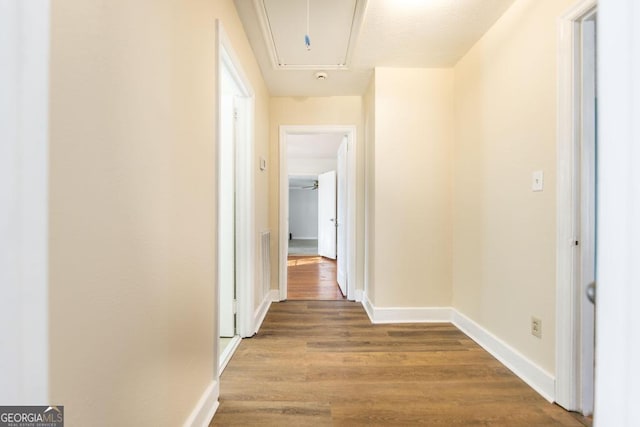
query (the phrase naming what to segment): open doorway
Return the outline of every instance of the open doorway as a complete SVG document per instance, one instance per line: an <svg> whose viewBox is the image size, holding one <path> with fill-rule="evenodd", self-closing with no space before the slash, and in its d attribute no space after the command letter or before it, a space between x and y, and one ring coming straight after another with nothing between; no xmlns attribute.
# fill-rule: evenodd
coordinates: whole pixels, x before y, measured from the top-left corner
<svg viewBox="0 0 640 427"><path fill-rule="evenodd" d="M282 126L280 136L280 254L279 261L280 283L280 299L295 298L318 299L353 299L355 249L355 126ZM313 280L310 286L316 285L317 289L308 293L301 287L309 279ZM292 289L297 295L289 294L289 283L291 279Z"/></svg>
<svg viewBox="0 0 640 427"><path fill-rule="evenodd" d="M253 157L254 95L220 23L218 21L218 109L217 180L217 286L218 318L217 326L218 350L217 367L220 374L231 358L242 337L253 335L252 314L255 251L253 207L254 194Z"/></svg>
<svg viewBox="0 0 640 427"><path fill-rule="evenodd" d="M594 406L595 336L595 297L590 292L594 290L596 273L597 199L597 42L597 13L595 0L581 0L561 19L560 91L558 157L558 202L557 325L556 401L565 408L588 416L592 414Z"/></svg>

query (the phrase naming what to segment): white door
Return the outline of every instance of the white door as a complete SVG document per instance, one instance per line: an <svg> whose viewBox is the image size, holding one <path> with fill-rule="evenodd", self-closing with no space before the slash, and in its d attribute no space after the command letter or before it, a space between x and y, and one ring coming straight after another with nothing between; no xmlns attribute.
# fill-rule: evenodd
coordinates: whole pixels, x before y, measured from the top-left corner
<svg viewBox="0 0 640 427"><path fill-rule="evenodd" d="M320 256L336 260L336 171L329 171L318 176L318 252Z"/></svg>
<svg viewBox="0 0 640 427"><path fill-rule="evenodd" d="M221 99L221 138L219 152L219 220L218 270L219 290L219 315L220 337L233 337L235 333L235 319L234 306L236 282L236 223L235 204L236 169L235 138L234 97L230 95L224 95Z"/></svg>
<svg viewBox="0 0 640 427"><path fill-rule="evenodd" d="M345 136L337 152L337 281L343 295L347 296L347 276L346 272L347 262L347 230L346 226L347 222L347 142L348 138Z"/></svg>
<svg viewBox="0 0 640 427"><path fill-rule="evenodd" d="M640 9L636 1L600 1L598 7L598 90L599 94L598 113L598 190L597 285L596 320L597 338L594 425L601 427L628 427L637 425L640 396L639 377L640 334L638 329L640 298L639 286L640 280L640 220L640 190L638 168L640 161L640 72L640 34L637 30L640 19Z"/></svg>

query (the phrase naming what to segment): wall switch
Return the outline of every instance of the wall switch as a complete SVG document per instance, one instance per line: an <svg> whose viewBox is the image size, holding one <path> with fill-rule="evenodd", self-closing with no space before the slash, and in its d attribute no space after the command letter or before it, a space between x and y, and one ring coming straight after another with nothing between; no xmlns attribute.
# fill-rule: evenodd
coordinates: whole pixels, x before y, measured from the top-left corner
<svg viewBox="0 0 640 427"><path fill-rule="evenodd" d="M536 337L541 339L542 331L542 326L541 319L540 319L533 317L531 319L531 334Z"/></svg>
<svg viewBox="0 0 640 427"><path fill-rule="evenodd" d="M534 171L532 175L532 191L536 192L543 191L543 186L544 176L543 171Z"/></svg>

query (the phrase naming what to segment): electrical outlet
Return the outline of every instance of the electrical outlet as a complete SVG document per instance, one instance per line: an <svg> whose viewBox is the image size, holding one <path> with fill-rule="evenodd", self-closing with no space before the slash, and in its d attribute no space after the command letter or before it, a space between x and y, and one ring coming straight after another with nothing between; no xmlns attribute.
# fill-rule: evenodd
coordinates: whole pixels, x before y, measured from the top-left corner
<svg viewBox="0 0 640 427"><path fill-rule="evenodd" d="M531 334L537 338L541 338L542 334L542 320L534 317L531 317Z"/></svg>

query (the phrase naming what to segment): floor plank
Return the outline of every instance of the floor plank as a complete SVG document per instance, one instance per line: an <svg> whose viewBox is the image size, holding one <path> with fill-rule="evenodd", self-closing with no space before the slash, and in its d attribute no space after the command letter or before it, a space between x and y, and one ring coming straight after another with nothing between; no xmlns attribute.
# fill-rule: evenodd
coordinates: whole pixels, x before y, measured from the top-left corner
<svg viewBox="0 0 640 427"><path fill-rule="evenodd" d="M319 256L302 256L288 255L287 280L287 299L292 300L343 300L344 298L337 283L336 261Z"/></svg>
<svg viewBox="0 0 640 427"><path fill-rule="evenodd" d="M317 425L352 426L356 425L509 426L588 426L588 421L546 401L500 363L451 324L406 324L372 325L360 304L346 301L288 301L273 304L259 332L255 337L243 340L221 378L220 405L211 425Z"/></svg>

